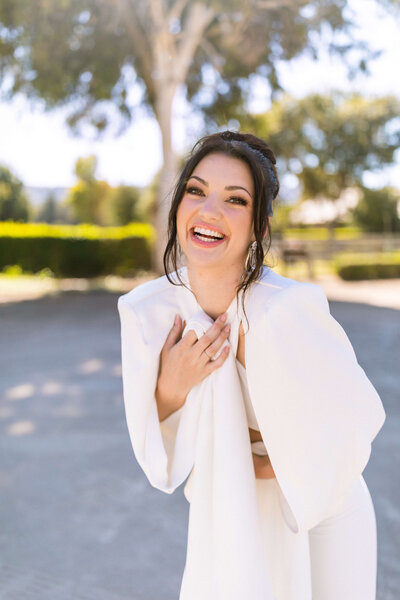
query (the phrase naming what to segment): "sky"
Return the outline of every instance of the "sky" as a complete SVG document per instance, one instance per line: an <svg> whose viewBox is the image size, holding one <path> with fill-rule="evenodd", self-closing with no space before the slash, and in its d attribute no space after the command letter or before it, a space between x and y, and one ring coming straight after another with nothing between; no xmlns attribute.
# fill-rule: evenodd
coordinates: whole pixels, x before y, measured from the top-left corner
<svg viewBox="0 0 400 600"><path fill-rule="evenodd" d="M33 106L21 96L10 103L0 103L0 162L7 165L27 186L52 187L69 187L75 182L74 166L78 157L94 154L98 157L98 177L107 180L111 185L126 184L143 186L149 183L161 165L162 157L160 132L156 121L140 109L134 122L125 133L118 137L108 133L99 141L74 137L65 123L66 108L46 113L40 105ZM371 65L370 77L361 76L350 82L345 68L338 59L334 60L324 53L316 63L305 56L280 65L279 70L285 91L298 98L313 92L328 92L332 89L361 92L366 95L394 94L400 98L400 79L397 74L400 55L400 25L372 0L351 0L351 6L356 12L356 22L364 39L375 49L383 50L382 56ZM177 152L185 152L193 141L196 126L190 132L187 128L189 109L182 96L178 94L174 107L173 127L174 145ZM383 172L366 176L364 183L373 187L390 184L400 187L400 151L398 151L398 163ZM269 89L260 81L254 88L254 97L249 107L257 113L269 109Z"/></svg>

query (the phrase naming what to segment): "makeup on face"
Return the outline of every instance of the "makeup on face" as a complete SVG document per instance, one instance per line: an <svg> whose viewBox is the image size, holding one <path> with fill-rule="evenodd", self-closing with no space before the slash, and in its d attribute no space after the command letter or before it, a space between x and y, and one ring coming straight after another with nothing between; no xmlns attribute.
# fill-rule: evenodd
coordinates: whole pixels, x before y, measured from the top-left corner
<svg viewBox="0 0 400 600"><path fill-rule="evenodd" d="M209 154L201 160L188 180L177 214L177 226L180 243L188 261L204 266L208 256L219 262L242 262L252 236L252 195L254 186L252 176L248 166L239 159L220 154Z"/></svg>

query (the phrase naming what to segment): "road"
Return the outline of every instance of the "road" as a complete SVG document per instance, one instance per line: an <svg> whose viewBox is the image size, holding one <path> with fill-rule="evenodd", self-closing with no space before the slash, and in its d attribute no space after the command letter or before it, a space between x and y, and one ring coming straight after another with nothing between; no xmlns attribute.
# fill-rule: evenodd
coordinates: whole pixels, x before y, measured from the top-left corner
<svg viewBox="0 0 400 600"><path fill-rule="evenodd" d="M27 301L0 305L0 370L1 374L0 433L0 600L177 600L185 559L188 506L181 489L169 496L152 488L135 461L127 431L122 396L119 319L116 305L118 294L102 292L69 292ZM400 310L357 303L330 302L331 312L348 334L361 364L382 398L387 416L384 427L374 442L371 458L363 474L373 498L378 521L378 600L396 600L400 586L398 551L400 539L400 484L399 477L400 437L399 370Z"/></svg>

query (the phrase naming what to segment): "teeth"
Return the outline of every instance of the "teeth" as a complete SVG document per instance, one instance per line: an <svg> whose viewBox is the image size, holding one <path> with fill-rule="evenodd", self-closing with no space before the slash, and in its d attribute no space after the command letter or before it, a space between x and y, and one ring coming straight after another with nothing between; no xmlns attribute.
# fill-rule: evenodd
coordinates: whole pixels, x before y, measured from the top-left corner
<svg viewBox="0 0 400 600"><path fill-rule="evenodd" d="M210 230L203 228L199 227L195 227L194 230L195 233L199 233L205 235L213 237L217 237L217 238L221 239L225 236L224 235L216 232L217 231Z"/></svg>

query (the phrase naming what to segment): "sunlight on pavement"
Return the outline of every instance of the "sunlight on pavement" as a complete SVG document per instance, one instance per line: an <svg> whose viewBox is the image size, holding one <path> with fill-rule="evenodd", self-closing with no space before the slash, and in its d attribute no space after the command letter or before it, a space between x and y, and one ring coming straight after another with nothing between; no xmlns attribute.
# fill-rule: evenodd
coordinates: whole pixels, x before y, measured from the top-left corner
<svg viewBox="0 0 400 600"><path fill-rule="evenodd" d="M35 391L35 385L27 383L26 384L22 384L11 388L5 391L5 395L7 399L13 400L17 400L27 398L33 395Z"/></svg>
<svg viewBox="0 0 400 600"><path fill-rule="evenodd" d="M84 374L88 374L93 373L99 371L104 367L104 363L102 360L96 359L91 359L87 361L86 361L79 366L77 371Z"/></svg>
<svg viewBox="0 0 400 600"><path fill-rule="evenodd" d="M51 395L60 394L62 390L62 387L60 383L56 381L49 380L44 383L40 388L40 392L45 395Z"/></svg>
<svg viewBox="0 0 400 600"><path fill-rule="evenodd" d="M14 436L26 435L31 433L35 431L36 427L32 421L17 421L9 426L6 430L7 433Z"/></svg>

